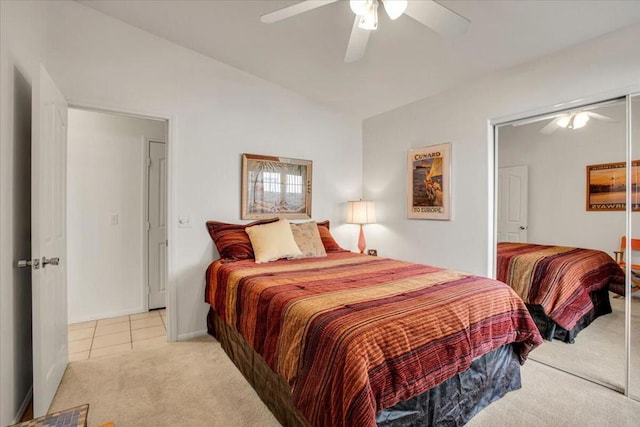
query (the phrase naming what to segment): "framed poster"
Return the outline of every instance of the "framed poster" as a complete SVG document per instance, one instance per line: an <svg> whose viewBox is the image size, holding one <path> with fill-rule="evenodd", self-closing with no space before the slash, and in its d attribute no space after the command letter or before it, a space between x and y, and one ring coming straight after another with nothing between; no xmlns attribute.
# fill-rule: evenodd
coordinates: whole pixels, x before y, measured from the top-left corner
<svg viewBox="0 0 640 427"><path fill-rule="evenodd" d="M626 162L617 162L604 164L588 165L586 168L586 176L587 180L586 193L586 211L622 211L626 210ZM633 211L640 211L640 160L632 161L631 176L631 199Z"/></svg>
<svg viewBox="0 0 640 427"><path fill-rule="evenodd" d="M426 219L451 220L451 204L450 200L451 186L451 142L422 148L409 150L408 157L407 182L408 189L407 200L407 214L409 219Z"/></svg>
<svg viewBox="0 0 640 427"><path fill-rule="evenodd" d="M312 161L279 157L249 154L244 153L242 159L241 219L260 219L276 217L298 219L311 219L312 179Z"/></svg>

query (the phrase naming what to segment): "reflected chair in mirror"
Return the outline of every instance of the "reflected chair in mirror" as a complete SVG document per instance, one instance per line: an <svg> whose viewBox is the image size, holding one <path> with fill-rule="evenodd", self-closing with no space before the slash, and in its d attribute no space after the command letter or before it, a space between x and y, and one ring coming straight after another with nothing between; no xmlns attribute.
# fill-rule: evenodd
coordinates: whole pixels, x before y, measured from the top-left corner
<svg viewBox="0 0 640 427"><path fill-rule="evenodd" d="M632 238L630 242L631 254L631 263L630 267L632 286L631 293L633 297L640 297L640 263L633 263L636 262L640 262L640 239L636 239ZM627 243L626 236L621 236L620 250L614 252L616 261L622 269L626 271L625 252Z"/></svg>

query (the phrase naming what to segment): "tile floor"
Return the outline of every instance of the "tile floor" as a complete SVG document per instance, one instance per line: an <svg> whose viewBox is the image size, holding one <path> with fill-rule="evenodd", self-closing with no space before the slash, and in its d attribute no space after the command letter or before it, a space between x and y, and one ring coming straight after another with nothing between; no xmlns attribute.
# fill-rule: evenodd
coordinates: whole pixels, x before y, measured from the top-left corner
<svg viewBox="0 0 640 427"><path fill-rule="evenodd" d="M69 362L111 355L129 351L166 345L166 309L131 315L72 324L68 326Z"/></svg>

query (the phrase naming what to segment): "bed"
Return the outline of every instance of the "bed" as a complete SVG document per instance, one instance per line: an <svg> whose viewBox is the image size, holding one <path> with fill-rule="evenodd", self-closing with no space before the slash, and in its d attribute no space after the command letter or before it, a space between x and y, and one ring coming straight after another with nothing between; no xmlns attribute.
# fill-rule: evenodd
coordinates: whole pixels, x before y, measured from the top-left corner
<svg viewBox="0 0 640 427"><path fill-rule="evenodd" d="M569 343L573 343L578 333L598 317L612 312L609 297L609 291L623 294L625 274L609 255L602 251L572 247L540 245L527 243L512 243L502 242L497 244L497 279L506 283L516 291L526 304L543 337L547 340L557 339Z"/></svg>
<svg viewBox="0 0 640 427"><path fill-rule="evenodd" d="M207 268L205 299L210 305L208 328L283 426L357 426L463 425L482 408L512 390L520 388L519 367L542 339L524 303L509 287L498 281L451 270L347 252L329 242L328 225L322 240L328 250L324 257L281 260L260 264L251 259L218 259Z"/></svg>

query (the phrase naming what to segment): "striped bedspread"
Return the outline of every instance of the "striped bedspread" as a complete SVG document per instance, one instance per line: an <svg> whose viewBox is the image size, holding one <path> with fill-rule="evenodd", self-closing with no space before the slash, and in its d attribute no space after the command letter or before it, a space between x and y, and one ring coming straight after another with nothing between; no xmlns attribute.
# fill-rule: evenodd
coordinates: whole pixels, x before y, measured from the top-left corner
<svg viewBox="0 0 640 427"><path fill-rule="evenodd" d="M523 364L530 351L543 341L523 302L509 287L495 280L429 266L351 253L333 253L329 257L256 264L252 261L214 262L207 271L206 299L223 320L242 334L250 345L291 387L293 402L310 424L316 426L374 426L377 412L432 388L452 376L467 369L473 359L505 344L512 343Z"/></svg>
<svg viewBox="0 0 640 427"><path fill-rule="evenodd" d="M521 243L506 243L498 243L497 256L497 278L510 285L527 304L541 305L548 317L567 330L573 329L579 319L589 312L594 307L588 293L606 287L611 282L624 282L624 273L609 255L601 251L571 247L549 246Z"/></svg>

